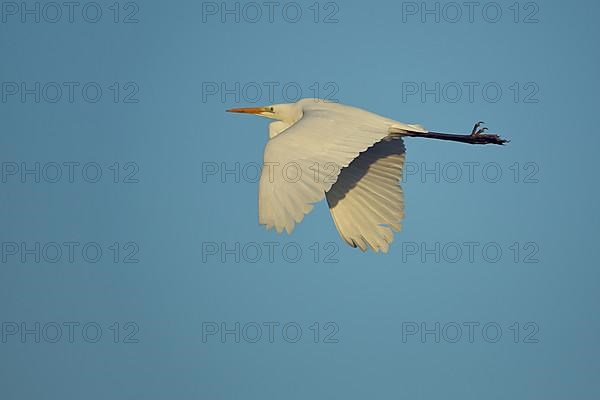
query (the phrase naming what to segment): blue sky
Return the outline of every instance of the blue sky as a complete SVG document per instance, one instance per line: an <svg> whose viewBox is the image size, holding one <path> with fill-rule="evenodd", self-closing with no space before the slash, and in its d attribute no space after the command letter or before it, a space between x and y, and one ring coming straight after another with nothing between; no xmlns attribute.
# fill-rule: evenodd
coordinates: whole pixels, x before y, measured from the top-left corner
<svg viewBox="0 0 600 400"><path fill-rule="evenodd" d="M72 9L52 3L3 2L0 18L0 219L4 228L0 232L0 394L6 399L55 398L316 398L598 398L598 271L594 262L598 220L595 120L599 79L597 1L553 2L477 2L473 4L424 2L206 2L80 3ZM343 244L323 202L287 237L258 226L256 169L268 136L266 120L224 113L227 108L286 102L316 94L436 131L467 132L478 119L512 141L506 147L476 146L406 138L407 162L404 183L406 219L388 255L362 253Z"/></svg>

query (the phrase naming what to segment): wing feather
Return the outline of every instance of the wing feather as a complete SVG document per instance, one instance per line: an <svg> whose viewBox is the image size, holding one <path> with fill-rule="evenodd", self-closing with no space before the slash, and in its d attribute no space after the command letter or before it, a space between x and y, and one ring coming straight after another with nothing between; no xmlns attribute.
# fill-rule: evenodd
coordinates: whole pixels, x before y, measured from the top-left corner
<svg viewBox="0 0 600 400"><path fill-rule="evenodd" d="M342 170L337 181L326 194L327 199L334 222L342 238L353 247L358 246L363 252L369 247L374 251L387 252L393 239L393 232L401 230L401 221L404 215L403 206L403 194L400 185L405 156L405 149L402 139L398 137L389 136L358 156L350 165Z"/></svg>
<svg viewBox="0 0 600 400"><path fill-rule="evenodd" d="M388 135L389 128L396 122L363 110L339 104L309 101L302 104L303 115L301 119L269 140L264 150L264 163L259 185L259 223L265 225L269 229L274 228L279 232L286 230L289 234L311 209L313 204L323 199L337 180L341 170L349 165L355 158ZM367 223L368 214L366 214L361 226Z"/></svg>

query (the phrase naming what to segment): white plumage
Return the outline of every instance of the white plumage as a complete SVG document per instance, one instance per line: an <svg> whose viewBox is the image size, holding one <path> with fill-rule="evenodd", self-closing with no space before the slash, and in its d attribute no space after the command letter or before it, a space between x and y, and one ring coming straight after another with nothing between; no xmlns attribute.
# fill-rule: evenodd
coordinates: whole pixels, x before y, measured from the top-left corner
<svg viewBox="0 0 600 400"><path fill-rule="evenodd" d="M256 114L278 120L269 125L269 139L264 152L264 164L259 185L259 222L267 227L291 233L296 225L312 210L313 204L326 198L335 224L342 238L350 245L361 249L387 252L393 239L393 231L400 231L403 215L403 196L399 183L402 177L405 150L402 138L398 134L408 131L427 133L421 126L405 124L353 107L311 99L303 99L296 103L275 105L267 107L234 109L229 111Z"/></svg>

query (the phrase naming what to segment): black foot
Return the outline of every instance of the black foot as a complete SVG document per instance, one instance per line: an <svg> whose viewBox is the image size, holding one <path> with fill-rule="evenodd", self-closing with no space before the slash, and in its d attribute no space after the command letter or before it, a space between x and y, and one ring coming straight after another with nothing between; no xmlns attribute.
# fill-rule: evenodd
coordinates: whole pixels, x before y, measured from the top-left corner
<svg viewBox="0 0 600 400"><path fill-rule="evenodd" d="M471 133L471 136L478 136L481 134L485 133L488 129L487 127L480 127L484 124L486 124L482 121L480 121L475 124Z"/></svg>

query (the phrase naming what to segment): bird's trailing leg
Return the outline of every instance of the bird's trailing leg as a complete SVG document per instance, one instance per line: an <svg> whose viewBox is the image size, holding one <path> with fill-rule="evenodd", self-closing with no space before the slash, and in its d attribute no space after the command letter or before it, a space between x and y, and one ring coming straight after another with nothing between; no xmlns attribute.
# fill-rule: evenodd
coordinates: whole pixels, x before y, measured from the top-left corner
<svg viewBox="0 0 600 400"><path fill-rule="evenodd" d="M445 140L454 141L472 144L493 144L502 145L508 142L508 140L502 139L498 134L489 134L485 133L489 128L481 126L485 123L481 121L475 124L470 134L465 135L461 134L457 134L434 132L430 132L422 133L424 132L407 131L399 134L404 136L417 137Z"/></svg>
<svg viewBox="0 0 600 400"><path fill-rule="evenodd" d="M482 121L480 121L475 124L471 133L471 136L477 136L483 133L489 129L486 127L481 128L482 125L486 123Z"/></svg>

